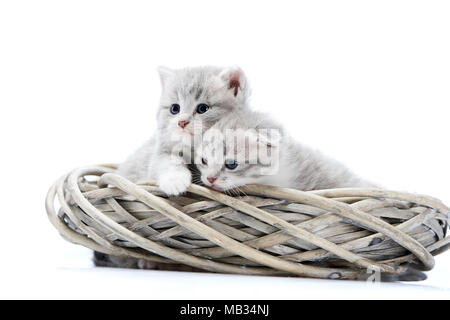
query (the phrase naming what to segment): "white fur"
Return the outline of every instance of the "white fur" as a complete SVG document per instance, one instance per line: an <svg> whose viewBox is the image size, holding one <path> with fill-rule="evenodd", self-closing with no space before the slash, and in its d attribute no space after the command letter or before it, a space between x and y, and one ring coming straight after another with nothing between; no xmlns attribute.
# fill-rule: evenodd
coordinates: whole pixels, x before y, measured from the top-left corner
<svg viewBox="0 0 450 320"><path fill-rule="evenodd" d="M287 134L281 125L271 120L270 115L248 110L242 110L221 120L204 134L205 140L201 148L196 148L196 163L201 175L201 180L204 184L222 191L239 187L246 184L262 184L294 188L302 190L310 190L345 187L369 187L374 185L358 177L342 164L324 155L320 152L310 148L300 143ZM276 156L270 166L241 162L235 170L229 170L224 164L224 159L248 159L249 150L260 149L267 146ZM257 136L250 141L246 147L235 146L235 140L224 133L229 129L236 130L251 130L250 133ZM260 135L261 129L276 129L279 134L276 141L272 141L270 137ZM223 142L211 139L211 131L222 132L225 137ZM218 179L212 183L208 181L208 177L215 177ZM206 160L207 164L202 163L201 158Z"/></svg>
<svg viewBox="0 0 450 320"><path fill-rule="evenodd" d="M201 67L174 70L160 66L158 70L161 79L162 91L159 108L157 113L158 125L155 135L125 161L118 169L118 173L135 182L141 182L156 181L161 190L170 195L177 195L186 191L191 182L191 175L185 164L192 162L190 158L194 139L222 118L238 110L246 108L249 93L247 81L242 70L236 67L229 68ZM210 108L203 114L196 113L197 106L202 103L207 104ZM170 107L177 103L180 107L180 112L174 115L170 113ZM230 87L231 81L237 79L239 83L238 89ZM189 121L188 125L183 129L178 125L179 121Z"/></svg>
<svg viewBox="0 0 450 320"><path fill-rule="evenodd" d="M166 171L160 175L158 181L160 189L164 191L169 196L173 195L177 195L181 193L185 192L191 183L191 175L190 171L186 168L180 166L175 169Z"/></svg>

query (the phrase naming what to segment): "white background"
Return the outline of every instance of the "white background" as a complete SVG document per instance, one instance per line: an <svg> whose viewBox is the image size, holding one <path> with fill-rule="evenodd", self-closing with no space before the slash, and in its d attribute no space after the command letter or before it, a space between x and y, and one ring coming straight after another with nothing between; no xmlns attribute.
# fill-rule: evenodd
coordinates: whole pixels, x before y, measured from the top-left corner
<svg viewBox="0 0 450 320"><path fill-rule="evenodd" d="M47 220L44 205L45 192L59 176L75 167L106 162L120 162L150 136L155 127L155 114L160 92L159 80L155 70L158 65L177 67L204 65L240 65L246 72L253 88L252 107L273 113L299 140L322 150L345 163L361 175L391 189L429 194L450 203L449 137L450 79L450 5L448 1L187 1L0 1L0 134L1 144L0 297L5 298L377 298L450 298L450 253L437 257L437 268L429 273L429 280L418 284L395 284L374 287L348 282L230 276L226 275L95 269L91 266L89 250L64 242Z"/></svg>

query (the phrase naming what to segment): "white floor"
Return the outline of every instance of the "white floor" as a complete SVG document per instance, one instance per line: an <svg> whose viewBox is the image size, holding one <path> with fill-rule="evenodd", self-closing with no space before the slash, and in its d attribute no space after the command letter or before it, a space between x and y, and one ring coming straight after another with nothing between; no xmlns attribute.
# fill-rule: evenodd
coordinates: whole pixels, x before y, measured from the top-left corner
<svg viewBox="0 0 450 320"><path fill-rule="evenodd" d="M0 298L79 299L192 299L390 299L404 298L409 299L450 299L450 256L445 254L437 259L437 267L428 273L429 279L418 283L387 283L375 284L362 282L247 276L139 270L96 268L90 262L91 252L84 248L61 241L53 242L54 251L48 250L46 255L35 251L31 254L39 257L32 261L26 259L6 268L0 277Z"/></svg>

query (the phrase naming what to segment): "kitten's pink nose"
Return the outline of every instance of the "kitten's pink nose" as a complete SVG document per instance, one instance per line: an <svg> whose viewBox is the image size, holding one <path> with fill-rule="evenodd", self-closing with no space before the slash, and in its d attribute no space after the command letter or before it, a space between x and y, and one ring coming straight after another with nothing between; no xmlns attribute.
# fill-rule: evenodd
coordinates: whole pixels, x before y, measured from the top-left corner
<svg viewBox="0 0 450 320"><path fill-rule="evenodd" d="M217 176L211 176L207 177L207 180L212 184L217 180Z"/></svg>
<svg viewBox="0 0 450 320"><path fill-rule="evenodd" d="M190 122L188 121L179 121L178 124L180 127L184 129Z"/></svg>

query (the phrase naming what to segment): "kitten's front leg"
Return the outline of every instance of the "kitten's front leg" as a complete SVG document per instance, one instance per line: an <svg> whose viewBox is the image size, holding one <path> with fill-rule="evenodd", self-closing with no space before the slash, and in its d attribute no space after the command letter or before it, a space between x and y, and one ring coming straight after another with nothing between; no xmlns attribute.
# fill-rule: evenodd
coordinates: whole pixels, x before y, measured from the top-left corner
<svg viewBox="0 0 450 320"><path fill-rule="evenodd" d="M187 188L191 185L191 173L187 168L183 167L174 167L173 169L169 169L167 172L161 173L159 178L158 183L159 188L165 193L170 196L174 196L186 192Z"/></svg>
<svg viewBox="0 0 450 320"><path fill-rule="evenodd" d="M160 161L158 177L158 185L161 190L169 196L175 196L185 192L190 185L192 180L191 173L183 162L182 158L178 159L174 159L171 157L164 156Z"/></svg>

